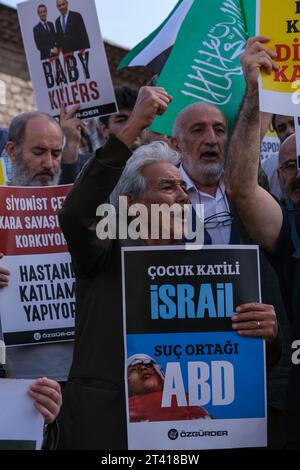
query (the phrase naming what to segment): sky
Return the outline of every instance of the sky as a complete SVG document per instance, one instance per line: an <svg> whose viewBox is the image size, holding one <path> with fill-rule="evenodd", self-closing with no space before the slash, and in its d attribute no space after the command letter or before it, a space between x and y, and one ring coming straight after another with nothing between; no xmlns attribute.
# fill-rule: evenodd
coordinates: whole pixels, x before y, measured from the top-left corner
<svg viewBox="0 0 300 470"><path fill-rule="evenodd" d="M167 16L176 4L178 0L96 0L96 4L97 8L101 31L104 39L114 44L130 49L132 48L152 32ZM14 7L19 3L19 0L0 0L1 3ZM72 5L72 0L69 0L69 4Z"/></svg>

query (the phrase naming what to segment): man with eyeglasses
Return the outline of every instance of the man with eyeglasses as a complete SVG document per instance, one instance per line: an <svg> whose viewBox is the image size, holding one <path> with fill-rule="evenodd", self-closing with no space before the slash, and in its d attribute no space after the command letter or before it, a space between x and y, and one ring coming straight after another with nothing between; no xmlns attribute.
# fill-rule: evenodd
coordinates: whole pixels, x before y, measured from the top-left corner
<svg viewBox="0 0 300 470"><path fill-rule="evenodd" d="M284 202L287 208L291 210L295 208L296 209L300 209L300 172L298 171L297 164L296 155L297 155L295 134L292 134L283 142L280 148L279 155L279 163L278 174L281 185L283 190Z"/></svg>
<svg viewBox="0 0 300 470"><path fill-rule="evenodd" d="M270 255L281 277L281 285L291 325L292 335L292 340L300 340L300 298L299 294L300 278L300 211L300 194L298 185L299 173L296 169L296 154L295 136L290 136L282 145L280 152L280 174L283 179L288 199L286 207L281 207L273 197L257 184L257 169L259 158L259 140L260 122L258 92L258 79L261 69L269 74L278 69L278 65L274 60L276 53L268 48L269 38L259 36L249 39L246 50L241 59L247 84L247 93L228 150L228 163L226 173L227 189L235 205L248 232L255 242L260 244ZM287 433L286 440L281 443L286 449L300 449L300 408L299 404L300 388L300 369L296 361L292 361L285 415L285 429ZM292 346L290 354L294 351Z"/></svg>

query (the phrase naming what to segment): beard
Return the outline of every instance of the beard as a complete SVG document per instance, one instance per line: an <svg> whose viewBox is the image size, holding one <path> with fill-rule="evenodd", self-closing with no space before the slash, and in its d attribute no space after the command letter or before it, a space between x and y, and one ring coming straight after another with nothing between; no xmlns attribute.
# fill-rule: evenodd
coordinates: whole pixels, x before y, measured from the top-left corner
<svg viewBox="0 0 300 470"><path fill-rule="evenodd" d="M206 162L200 161L202 160L193 161L188 157L186 159L183 153L183 167L186 172L189 176L194 182L204 186L209 186L214 184L218 184L220 178L223 172L224 168L224 164L222 161Z"/></svg>
<svg viewBox="0 0 300 470"><path fill-rule="evenodd" d="M14 186L34 187L37 186L54 186L58 184L61 172L59 168L56 173L49 170L42 170L38 173L35 173L32 177L28 171L22 160L22 157L20 153L17 153L15 161L12 167L12 177L11 179ZM50 179L44 182L36 180L37 175L48 175L52 177L51 181Z"/></svg>
<svg viewBox="0 0 300 470"><path fill-rule="evenodd" d="M208 163L198 162L196 166L196 172L194 167L192 166L193 173L191 173L196 182L205 186L213 185L218 183L223 172L223 167L224 169L223 163L219 162Z"/></svg>
<svg viewBox="0 0 300 470"><path fill-rule="evenodd" d="M288 184L283 179L279 178L282 191L282 198L285 200L291 200L297 210L299 210L300 208L300 190L299 192L300 186L300 181L296 180L295 180Z"/></svg>
<svg viewBox="0 0 300 470"><path fill-rule="evenodd" d="M296 209L299 210L300 208L300 194L299 189L297 192L291 191L290 191L284 195L287 200L289 198L293 203Z"/></svg>
<svg viewBox="0 0 300 470"><path fill-rule="evenodd" d="M219 156L218 159L213 159L213 161L202 160L200 157L196 160L192 159L187 148L186 142L183 140L182 142L181 151L183 166L184 169L190 178L196 183L204 186L208 186L218 184L220 178L223 172L224 168L224 159ZM203 149L203 151L216 153L217 156L217 150L214 148L208 147Z"/></svg>

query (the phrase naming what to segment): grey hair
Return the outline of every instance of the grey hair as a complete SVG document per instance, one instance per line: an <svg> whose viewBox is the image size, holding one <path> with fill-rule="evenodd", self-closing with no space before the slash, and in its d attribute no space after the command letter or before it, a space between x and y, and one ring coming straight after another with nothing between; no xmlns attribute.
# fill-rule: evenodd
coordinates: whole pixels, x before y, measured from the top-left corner
<svg viewBox="0 0 300 470"><path fill-rule="evenodd" d="M53 122L59 126L58 122L52 117L46 113L37 111L35 112L31 112L23 113L18 115L12 120L8 130L8 141L12 142L17 146L22 144L24 140L26 129L28 121L37 117L43 117L52 122Z"/></svg>
<svg viewBox="0 0 300 470"><path fill-rule="evenodd" d="M143 145L134 151L134 152L127 162L123 172L116 186L110 196L110 203L114 205L118 211L119 205L119 196L130 195L139 198L143 196L145 192L147 184L147 179L142 174L142 170L147 166L151 164L163 161L173 164L175 166L179 164L180 160L180 156L176 151L171 149L167 143L162 141L156 141L146 145Z"/></svg>

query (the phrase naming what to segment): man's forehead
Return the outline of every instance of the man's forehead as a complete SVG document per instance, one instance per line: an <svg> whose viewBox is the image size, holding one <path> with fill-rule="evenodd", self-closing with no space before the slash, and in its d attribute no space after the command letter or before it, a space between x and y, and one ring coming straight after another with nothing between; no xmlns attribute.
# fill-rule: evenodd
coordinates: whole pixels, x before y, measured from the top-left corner
<svg viewBox="0 0 300 470"><path fill-rule="evenodd" d="M289 159L295 159L297 155L295 134L292 134L281 144L279 152L279 159L280 163L281 163Z"/></svg>
<svg viewBox="0 0 300 470"><path fill-rule="evenodd" d="M54 121L50 120L46 117L42 116L38 116L33 118L28 121L26 126L24 140L30 139L31 137L36 139L40 136L42 137L47 136L54 135L58 138L62 139L62 132L59 124Z"/></svg>
<svg viewBox="0 0 300 470"><path fill-rule="evenodd" d="M40 115L38 116L33 117L27 121L26 130L28 129L33 130L31 129L35 129L38 127L42 129L47 129L51 127L55 128L60 131L61 129L58 123L54 120L48 118L47 116Z"/></svg>
<svg viewBox="0 0 300 470"><path fill-rule="evenodd" d="M154 179L158 181L165 179L170 179L174 180L177 179L182 180L182 177L177 167L175 167L172 163L164 161L157 161L146 166L142 171L142 172L147 179Z"/></svg>
<svg viewBox="0 0 300 470"><path fill-rule="evenodd" d="M186 124L190 127L196 123L204 123L213 121L214 123L218 123L222 124L226 126L226 119L223 114L220 110L212 106L204 105L202 103L195 107L190 109L190 110L186 116Z"/></svg>

